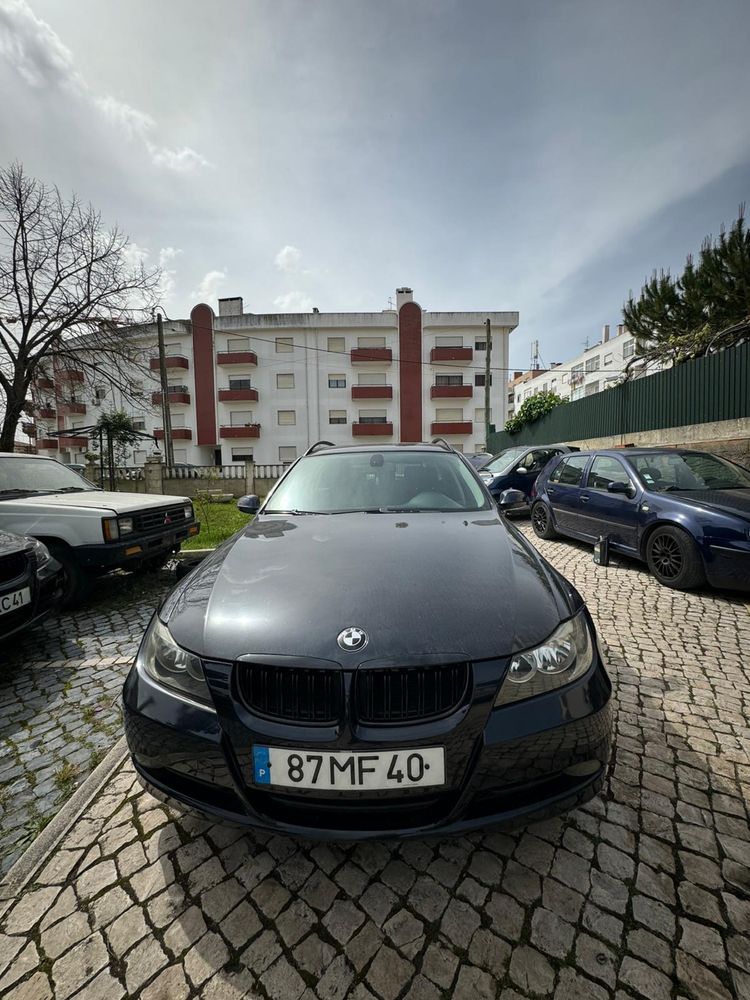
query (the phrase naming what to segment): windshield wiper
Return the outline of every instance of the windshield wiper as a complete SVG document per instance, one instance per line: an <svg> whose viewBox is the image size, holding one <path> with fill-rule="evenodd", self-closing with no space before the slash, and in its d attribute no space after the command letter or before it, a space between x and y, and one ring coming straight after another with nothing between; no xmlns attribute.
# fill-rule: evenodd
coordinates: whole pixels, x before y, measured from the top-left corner
<svg viewBox="0 0 750 1000"><path fill-rule="evenodd" d="M86 487L71 487L73 486L55 490L52 492L59 493L82 492L87 492L92 490Z"/></svg>
<svg viewBox="0 0 750 1000"><path fill-rule="evenodd" d="M297 516L304 515L312 515L325 513L325 512L294 509L283 509L281 510L267 510L263 513L270 514L281 514Z"/></svg>
<svg viewBox="0 0 750 1000"><path fill-rule="evenodd" d="M9 489L0 491L0 497L4 496L24 494L24 495L37 494L44 494L52 491L33 489L22 489L17 488L13 489Z"/></svg>

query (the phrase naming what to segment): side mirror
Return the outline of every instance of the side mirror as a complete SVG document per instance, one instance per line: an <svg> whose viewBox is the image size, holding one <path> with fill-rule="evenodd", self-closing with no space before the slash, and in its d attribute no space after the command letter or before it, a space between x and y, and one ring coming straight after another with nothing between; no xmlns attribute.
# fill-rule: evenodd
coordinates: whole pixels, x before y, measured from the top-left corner
<svg viewBox="0 0 750 1000"><path fill-rule="evenodd" d="M256 514L260 506L260 501L257 495L247 495L240 498L237 503L237 507L240 512L246 514Z"/></svg>
<svg viewBox="0 0 750 1000"><path fill-rule="evenodd" d="M497 502L498 507L502 510L521 505L526 503L526 497L522 491L514 489L509 489L502 492L499 496Z"/></svg>
<svg viewBox="0 0 750 1000"><path fill-rule="evenodd" d="M529 470L524 466L518 466L515 471L519 474L524 474L528 473Z"/></svg>
<svg viewBox="0 0 750 1000"><path fill-rule="evenodd" d="M631 484L620 482L609 482L607 486L607 492L615 494L622 494L631 497L635 495L635 492Z"/></svg>

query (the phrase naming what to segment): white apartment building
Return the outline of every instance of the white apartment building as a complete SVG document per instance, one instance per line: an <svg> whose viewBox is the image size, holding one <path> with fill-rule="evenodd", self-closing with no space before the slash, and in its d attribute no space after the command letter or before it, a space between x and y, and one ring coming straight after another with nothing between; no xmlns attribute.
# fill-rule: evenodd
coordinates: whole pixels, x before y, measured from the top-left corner
<svg viewBox="0 0 750 1000"><path fill-rule="evenodd" d="M174 459L177 464L212 465L252 460L260 464L292 461L317 440L328 440L336 444L421 441L440 436L467 453L484 449L485 320L490 319L492 331L491 421L501 428L506 418L506 377L510 333L518 324L518 312L429 312L415 302L410 288L397 289L395 308L371 313L252 314L244 312L242 298L219 299L217 315L206 303L194 306L189 320L164 321ZM54 369L38 379L33 389L37 451L77 463L95 444L82 429L95 423L101 410L124 409L133 416L137 428L163 441L159 368L155 325L133 334L137 350L147 357L151 376L135 371L127 398L102 374L100 382L89 387L82 371ZM152 446L147 442L132 449L131 463L142 464ZM55 439L48 434L62 430L71 432Z"/></svg>

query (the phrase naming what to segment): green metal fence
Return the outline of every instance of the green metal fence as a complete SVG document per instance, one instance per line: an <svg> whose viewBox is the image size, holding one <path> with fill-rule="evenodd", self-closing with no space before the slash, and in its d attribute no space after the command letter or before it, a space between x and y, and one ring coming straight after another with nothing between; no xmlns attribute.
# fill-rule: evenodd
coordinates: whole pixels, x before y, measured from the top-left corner
<svg viewBox="0 0 750 1000"><path fill-rule="evenodd" d="M608 436L740 418L750 416L750 342L719 353L689 361L672 368L604 390L584 399L558 406L548 415L524 427L514 435L503 431L490 435L489 450L494 454L513 445L578 441Z"/></svg>

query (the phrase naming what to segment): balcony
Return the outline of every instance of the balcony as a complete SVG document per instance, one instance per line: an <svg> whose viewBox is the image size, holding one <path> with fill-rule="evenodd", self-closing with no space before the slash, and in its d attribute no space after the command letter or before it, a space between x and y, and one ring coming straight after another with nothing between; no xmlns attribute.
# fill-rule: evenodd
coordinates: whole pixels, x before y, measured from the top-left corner
<svg viewBox="0 0 750 1000"><path fill-rule="evenodd" d="M36 437L37 433L37 429L35 423L25 422L22 425L22 429L24 433L28 436L32 437Z"/></svg>
<svg viewBox="0 0 750 1000"><path fill-rule="evenodd" d="M352 364L377 362L376 363L392 363L392 351L390 348L380 347L378 348L360 348L352 349L350 353L350 359Z"/></svg>
<svg viewBox="0 0 750 1000"><path fill-rule="evenodd" d="M169 405L178 404L188 404L192 401L187 386L180 387L174 387L169 389L167 395L167 400ZM156 405L161 405L162 401L162 391L157 391L152 393L152 403Z"/></svg>
<svg viewBox="0 0 750 1000"><path fill-rule="evenodd" d="M257 423L245 425L221 425L219 429L219 434L220 438L259 438L260 434L261 425Z"/></svg>
<svg viewBox="0 0 750 1000"><path fill-rule="evenodd" d="M44 376L40 376L35 379L35 385L37 389L42 390L54 390L54 382L51 378Z"/></svg>
<svg viewBox="0 0 750 1000"><path fill-rule="evenodd" d="M70 435L66 436L60 436L58 439L60 448L67 449L80 449L88 447L89 441L88 436L78 435Z"/></svg>
<svg viewBox="0 0 750 1000"><path fill-rule="evenodd" d="M172 437L173 441L181 440L192 441L192 429L184 427L172 427ZM164 440L164 432L163 428L155 428L154 435L157 440Z"/></svg>
<svg viewBox="0 0 750 1000"><path fill-rule="evenodd" d="M165 358L165 365L166 369L189 370L189 359L183 356L174 355ZM151 357L149 363L150 371L160 371L159 357Z"/></svg>
<svg viewBox="0 0 750 1000"><path fill-rule="evenodd" d="M388 385L353 385L351 396L352 400L363 399L391 399L393 395L392 386Z"/></svg>
<svg viewBox="0 0 750 1000"><path fill-rule="evenodd" d="M258 401L258 390L254 388L248 387L239 389L223 388L218 390L218 398L221 402L244 401Z"/></svg>
<svg viewBox="0 0 750 1000"><path fill-rule="evenodd" d="M371 423L356 422L352 423L352 436L393 436L393 425L391 422Z"/></svg>
<svg viewBox="0 0 750 1000"><path fill-rule="evenodd" d="M54 438L41 438L36 441L37 449L58 450L58 439Z"/></svg>
<svg viewBox="0 0 750 1000"><path fill-rule="evenodd" d="M471 398L473 395L473 385L469 384L462 384L460 385L432 385L430 392L431 399L442 398Z"/></svg>
<svg viewBox="0 0 750 1000"><path fill-rule="evenodd" d="M59 401L59 408L61 415L80 414L86 414L87 410L86 404L84 402L74 401Z"/></svg>
<svg viewBox="0 0 750 1000"><path fill-rule="evenodd" d="M221 351L217 353L217 365L257 365L257 356L255 352L249 351Z"/></svg>
<svg viewBox="0 0 750 1000"><path fill-rule="evenodd" d="M472 421L458 421L454 422L433 422L431 425L431 433L436 436L455 435L464 435L472 433L473 426Z"/></svg>
<svg viewBox="0 0 750 1000"><path fill-rule="evenodd" d="M82 370L74 369L62 369L57 372L57 376L59 380L74 383L83 383L85 379L84 373Z"/></svg>
<svg viewBox="0 0 750 1000"><path fill-rule="evenodd" d="M37 416L41 418L50 419L54 419L56 416L56 408L49 406L41 406L37 408Z"/></svg>
<svg viewBox="0 0 750 1000"><path fill-rule="evenodd" d="M436 347L431 350L430 358L431 362L444 362L471 361L473 358L473 349L460 347Z"/></svg>

